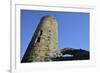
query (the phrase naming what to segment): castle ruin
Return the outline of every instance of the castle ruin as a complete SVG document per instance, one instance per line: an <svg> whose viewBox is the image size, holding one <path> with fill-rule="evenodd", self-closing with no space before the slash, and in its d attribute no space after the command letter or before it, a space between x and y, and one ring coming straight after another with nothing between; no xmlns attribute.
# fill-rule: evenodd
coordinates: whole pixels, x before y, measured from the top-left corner
<svg viewBox="0 0 100 73"><path fill-rule="evenodd" d="M53 16L44 16L40 21L40 22L37 27L35 32L30 43L29 44L27 49L23 57L21 62L23 63L24 61L24 63L27 62L39 62L48 61L52 61L52 58L61 57L62 57L62 54L58 48L58 28L56 20Z"/></svg>

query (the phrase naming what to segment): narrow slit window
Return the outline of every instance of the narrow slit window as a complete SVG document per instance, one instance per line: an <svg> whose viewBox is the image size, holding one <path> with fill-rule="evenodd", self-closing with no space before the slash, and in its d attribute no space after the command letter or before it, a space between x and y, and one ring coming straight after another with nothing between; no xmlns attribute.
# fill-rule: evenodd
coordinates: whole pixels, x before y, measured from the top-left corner
<svg viewBox="0 0 100 73"><path fill-rule="evenodd" d="M39 36L37 42L40 42L40 38Z"/></svg>

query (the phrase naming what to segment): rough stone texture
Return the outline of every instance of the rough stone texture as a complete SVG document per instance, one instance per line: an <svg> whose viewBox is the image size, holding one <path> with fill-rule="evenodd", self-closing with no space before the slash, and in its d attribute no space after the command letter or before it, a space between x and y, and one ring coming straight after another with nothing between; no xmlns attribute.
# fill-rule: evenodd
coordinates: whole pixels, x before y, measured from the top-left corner
<svg viewBox="0 0 100 73"><path fill-rule="evenodd" d="M59 57L53 58L53 61L68 61L71 60L69 61L74 60L89 60L90 59L90 55L89 51L87 51L82 49L68 48L63 48L65 49L61 49L61 52L63 55L63 57ZM64 56L65 55L72 55L70 56Z"/></svg>
<svg viewBox="0 0 100 73"><path fill-rule="evenodd" d="M30 43L27 49L21 62L37 62L48 61L52 61L52 58L61 57L62 55L62 54L58 49L58 29L56 19L52 16L44 16L40 21L40 22L36 30Z"/></svg>

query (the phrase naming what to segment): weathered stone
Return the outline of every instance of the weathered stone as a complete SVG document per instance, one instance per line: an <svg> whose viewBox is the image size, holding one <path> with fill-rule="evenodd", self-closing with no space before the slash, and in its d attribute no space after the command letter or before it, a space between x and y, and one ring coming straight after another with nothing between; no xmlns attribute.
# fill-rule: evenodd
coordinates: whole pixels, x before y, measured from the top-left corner
<svg viewBox="0 0 100 73"><path fill-rule="evenodd" d="M68 61L71 60L69 61L74 60L89 60L90 58L90 52L83 49L79 49L71 48L63 48L65 49L61 49L61 53L63 54L63 57L60 57L52 58L53 61ZM66 55L66 56L65 57L65 55ZM68 56L69 55L71 56Z"/></svg>
<svg viewBox="0 0 100 73"><path fill-rule="evenodd" d="M58 49L58 29L56 19L52 16L44 16L40 21L40 22L36 30L30 43L21 62L37 62L41 61L39 62L46 61L52 61L52 58L61 57L62 55L62 54Z"/></svg>

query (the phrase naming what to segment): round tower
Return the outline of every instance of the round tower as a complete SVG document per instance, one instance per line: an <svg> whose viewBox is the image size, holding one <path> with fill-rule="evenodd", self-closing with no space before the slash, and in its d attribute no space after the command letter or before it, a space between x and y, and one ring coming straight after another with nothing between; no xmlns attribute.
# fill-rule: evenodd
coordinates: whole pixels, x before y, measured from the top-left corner
<svg viewBox="0 0 100 73"><path fill-rule="evenodd" d="M52 16L45 16L41 18L40 23L39 23L35 32L29 45L27 49L21 62L37 62L48 61L52 61L52 58L61 57L62 55L58 48L58 28L56 19Z"/></svg>

